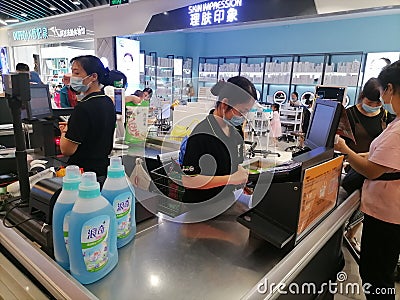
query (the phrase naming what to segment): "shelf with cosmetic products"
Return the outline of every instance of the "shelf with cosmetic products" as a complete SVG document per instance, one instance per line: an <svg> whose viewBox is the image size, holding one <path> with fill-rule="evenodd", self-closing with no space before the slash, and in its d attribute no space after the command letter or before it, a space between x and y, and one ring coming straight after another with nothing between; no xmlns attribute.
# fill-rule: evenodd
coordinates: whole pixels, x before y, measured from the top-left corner
<svg viewBox="0 0 400 300"><path fill-rule="evenodd" d="M327 85L344 86L348 87L348 95L350 99L350 103L354 103L357 95L359 79L362 74L361 70L363 58L363 52L348 52L344 53L322 53L300 54L271 55L226 57L199 57L199 72L198 87L210 87L219 80L226 80L230 77L238 75L244 76L254 83L259 95L258 100L263 103L271 103L275 102L274 95L278 92L283 92L277 94L286 96L283 102L288 101L291 93L296 92L300 95L306 92L314 92L316 85Z"/></svg>

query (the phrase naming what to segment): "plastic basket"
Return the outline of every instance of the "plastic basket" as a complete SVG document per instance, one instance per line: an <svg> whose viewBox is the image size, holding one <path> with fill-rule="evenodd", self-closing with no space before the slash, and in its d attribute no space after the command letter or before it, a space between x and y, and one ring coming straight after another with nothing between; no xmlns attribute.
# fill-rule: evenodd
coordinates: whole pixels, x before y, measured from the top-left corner
<svg viewBox="0 0 400 300"><path fill-rule="evenodd" d="M161 192L161 196L158 203L158 211L172 217L175 217L185 212L185 206L182 200L185 190L182 184L181 175L182 177L182 172L178 164L174 161L170 161L162 165L162 166L151 171L152 178L155 186L157 188L156 192Z"/></svg>

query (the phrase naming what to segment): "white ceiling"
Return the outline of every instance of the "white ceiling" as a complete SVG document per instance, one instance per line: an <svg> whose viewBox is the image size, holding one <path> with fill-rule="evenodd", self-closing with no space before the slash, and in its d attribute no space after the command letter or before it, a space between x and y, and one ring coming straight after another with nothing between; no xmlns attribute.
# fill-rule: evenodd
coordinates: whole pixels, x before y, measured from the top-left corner
<svg viewBox="0 0 400 300"><path fill-rule="evenodd" d="M318 13L321 14L333 13L350 11L354 10L377 9L387 8L391 8L391 6L400 6L400 0L314 0Z"/></svg>

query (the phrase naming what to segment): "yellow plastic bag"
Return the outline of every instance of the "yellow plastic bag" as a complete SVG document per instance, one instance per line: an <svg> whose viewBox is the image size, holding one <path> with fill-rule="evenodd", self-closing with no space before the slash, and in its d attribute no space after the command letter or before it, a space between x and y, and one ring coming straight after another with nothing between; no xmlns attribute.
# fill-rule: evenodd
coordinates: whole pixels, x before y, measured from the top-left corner
<svg viewBox="0 0 400 300"><path fill-rule="evenodd" d="M186 126L178 124L174 125L171 131L170 136L172 140L181 141L184 137L189 136L193 129L195 125L199 124L199 120L195 119L190 124Z"/></svg>

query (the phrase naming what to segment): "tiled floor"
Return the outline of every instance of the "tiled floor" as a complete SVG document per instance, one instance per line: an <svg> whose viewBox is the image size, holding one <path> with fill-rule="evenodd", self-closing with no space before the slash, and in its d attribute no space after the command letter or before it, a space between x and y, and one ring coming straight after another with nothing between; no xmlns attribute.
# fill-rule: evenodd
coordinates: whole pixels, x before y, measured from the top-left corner
<svg viewBox="0 0 400 300"><path fill-rule="evenodd" d="M358 266L357 264L352 257L347 249L348 248L343 248L343 250L345 258L345 264L346 264L343 270L347 275L347 280L343 282L343 284L350 283L357 283L361 288L361 280L358 271ZM348 294L342 293L344 294L339 294L335 295L335 300L353 300L355 299L360 300L364 300L366 299L364 294L362 293L356 293ZM395 299L400 300L400 283L396 283L396 295Z"/></svg>

